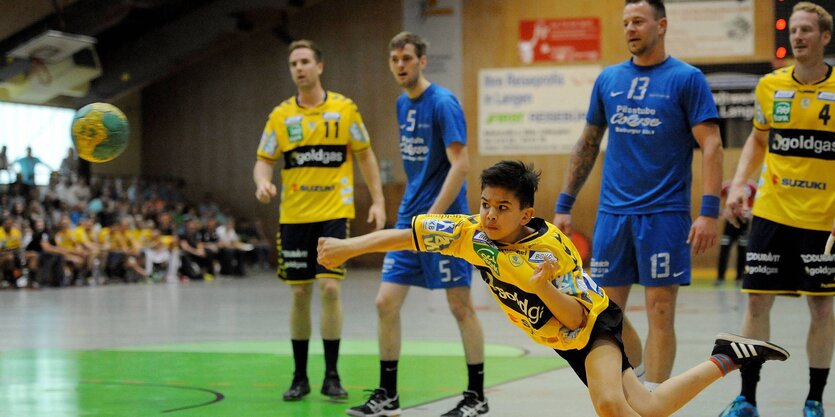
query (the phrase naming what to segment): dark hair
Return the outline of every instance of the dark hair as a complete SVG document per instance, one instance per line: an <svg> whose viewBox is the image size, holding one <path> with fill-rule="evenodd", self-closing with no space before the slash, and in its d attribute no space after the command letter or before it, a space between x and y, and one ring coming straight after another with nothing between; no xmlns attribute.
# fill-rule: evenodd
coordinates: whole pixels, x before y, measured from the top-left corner
<svg viewBox="0 0 835 417"><path fill-rule="evenodd" d="M512 191L519 200L521 208L533 207L536 190L537 192L541 172L534 169L533 164L526 164L521 161L512 161L504 160L482 171L480 178L482 190L487 187L497 187Z"/></svg>
<svg viewBox="0 0 835 417"><path fill-rule="evenodd" d="M389 51L404 48L407 44L411 44L414 46L416 55L419 58L425 55L428 45L421 37L411 32L403 31L394 36L389 43Z"/></svg>
<svg viewBox="0 0 835 417"><path fill-rule="evenodd" d="M318 63L322 62L322 55L321 51L316 43L310 40L303 39L294 41L289 45L288 49L288 53L292 53L294 50L304 48L311 49L309 50L313 51L315 61Z"/></svg>
<svg viewBox="0 0 835 417"><path fill-rule="evenodd" d="M666 17L666 11L665 6L663 0L625 0L625 5L631 4L635 4L639 3L644 2L653 8L656 20L659 20Z"/></svg>

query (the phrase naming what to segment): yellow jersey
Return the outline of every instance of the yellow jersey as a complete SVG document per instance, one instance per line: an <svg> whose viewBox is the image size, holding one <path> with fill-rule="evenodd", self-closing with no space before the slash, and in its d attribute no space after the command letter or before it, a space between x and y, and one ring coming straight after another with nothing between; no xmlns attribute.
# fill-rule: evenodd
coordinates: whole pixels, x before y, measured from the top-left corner
<svg viewBox="0 0 835 417"><path fill-rule="evenodd" d="M521 329L537 343L559 350L581 349L588 344L592 330L597 318L610 304L606 293L582 270L582 261L578 251L567 237L555 226L539 218L534 218L527 224L536 232L512 244L503 244L491 241L481 229L479 215L461 215L428 214L415 216L412 220L413 249L424 252L437 252L466 260L478 269L496 301L512 323ZM524 290L536 267L545 259L556 257L560 267L553 282L560 292L573 298L587 310L587 317L581 327L573 330L562 325L549 310L538 295Z"/></svg>
<svg viewBox="0 0 835 417"><path fill-rule="evenodd" d="M835 214L835 77L830 66L828 74L822 81L814 84L802 84L793 77L794 65L773 71L761 79L756 88L757 103L754 126L757 130L769 131L769 143L753 208L753 215L793 227L821 231L831 230Z"/></svg>
<svg viewBox="0 0 835 417"><path fill-rule="evenodd" d="M342 218L353 219L355 215L354 204L354 188L352 153L369 149L370 143L367 131L356 105L352 100L337 93L328 91L324 102L313 108L300 107L295 96L284 101L272 111L264 129L257 153L258 159L273 164L282 156L280 204L280 223L309 223Z"/></svg>
<svg viewBox="0 0 835 417"><path fill-rule="evenodd" d="M13 227L7 231L4 228L0 227L0 249L5 250L16 250L21 249L22 235L21 231L17 228Z"/></svg>

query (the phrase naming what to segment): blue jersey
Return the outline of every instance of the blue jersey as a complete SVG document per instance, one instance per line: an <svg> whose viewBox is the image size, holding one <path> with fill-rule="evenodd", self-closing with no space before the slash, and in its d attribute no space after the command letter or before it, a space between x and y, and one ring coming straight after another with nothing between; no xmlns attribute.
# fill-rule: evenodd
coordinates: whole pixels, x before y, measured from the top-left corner
<svg viewBox="0 0 835 417"><path fill-rule="evenodd" d="M673 57L669 57L657 65L645 67L633 64L631 60L606 68L596 80L591 97L587 120L589 124L608 128L609 132L600 197L600 211L616 214L641 214L677 211L690 212L690 191L692 180L692 158L695 141L691 131L693 126L712 119L718 119L718 114L709 86L700 70Z"/></svg>
<svg viewBox="0 0 835 417"><path fill-rule="evenodd" d="M456 142L466 144L466 126L464 114L460 103L451 91L432 83L419 98L411 99L404 93L397 99L397 114L400 131L400 144L401 156L407 178L407 185L398 213L397 228L410 228L412 216L427 213L440 192L444 181L451 167L446 154L446 148ZM466 185L465 183L446 213L469 213L466 197Z"/></svg>

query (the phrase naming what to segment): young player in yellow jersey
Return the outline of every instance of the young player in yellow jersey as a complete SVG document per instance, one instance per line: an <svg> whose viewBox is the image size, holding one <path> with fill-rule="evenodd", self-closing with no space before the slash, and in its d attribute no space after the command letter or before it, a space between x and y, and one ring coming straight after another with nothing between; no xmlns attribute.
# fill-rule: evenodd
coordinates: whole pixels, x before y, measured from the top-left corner
<svg viewBox="0 0 835 417"><path fill-rule="evenodd" d="M569 363L574 371L587 386L596 411L600 416L669 416L706 387L743 363L788 359L788 352L770 343L723 333L718 335L710 358L679 375L668 379L652 392L648 391L637 378L626 357L621 336L623 315L620 309L590 277L583 272L581 258L571 241L552 224L534 216L534 197L540 174L530 166L518 161L503 161L481 172L481 207L479 215L418 215L413 218L411 229L384 230L349 239L319 238L318 261L329 269L337 267L350 258L366 253L393 250L416 250L422 252L438 252L467 260L480 271L483 279L510 321L538 343L552 348Z"/></svg>
<svg viewBox="0 0 835 417"><path fill-rule="evenodd" d="M835 217L835 106L835 78L832 67L824 61L824 51L832 36L833 18L824 8L809 2L800 2L794 6L789 22L790 43L796 61L794 65L779 69L763 77L756 87L756 112L751 133L744 146L726 203L728 220L738 223L753 214L742 289L749 296L741 333L749 337L766 338L770 335L770 312L777 295L806 296L811 316L807 342L810 387L803 408L804 417L820 417L824 415L823 392L831 366L835 341L835 317L833 313L833 296L835 292L835 256L822 254ZM754 365L741 369L742 384L741 393L720 415L729 417L758 416L756 390L760 375L759 367ZM746 182L758 170L762 166L758 190L751 213L744 195Z"/></svg>
<svg viewBox="0 0 835 417"><path fill-rule="evenodd" d="M324 67L318 47L312 41L300 40L290 44L289 69L299 93L283 102L273 110L264 129L253 173L257 199L265 204L278 194L273 181L273 164L282 157L279 228L277 243L279 261L278 278L291 285L293 297L290 322L295 371L291 387L282 395L285 401L301 400L310 390L306 368L311 330L311 306L313 283L318 281L322 308L320 329L324 347L325 376L320 393L333 398L344 398L348 393L342 388L337 370L337 362L342 329L341 283L345 272L344 268L324 269L316 263L317 238L322 236L343 237L347 235L350 220L355 217L354 198L353 159L357 162L372 198L367 220L379 230L385 223L385 209L378 164L361 116L355 103L345 96L323 89L320 78Z"/></svg>

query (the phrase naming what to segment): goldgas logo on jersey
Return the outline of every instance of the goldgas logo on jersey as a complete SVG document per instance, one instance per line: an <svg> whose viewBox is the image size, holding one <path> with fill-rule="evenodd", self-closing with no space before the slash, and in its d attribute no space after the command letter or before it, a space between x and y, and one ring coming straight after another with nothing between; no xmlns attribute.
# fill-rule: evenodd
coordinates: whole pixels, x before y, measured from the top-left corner
<svg viewBox="0 0 835 417"><path fill-rule="evenodd" d="M346 160L346 145L321 145L319 146L301 146L290 152L284 154L285 169L304 167L340 167Z"/></svg>
<svg viewBox="0 0 835 417"><path fill-rule="evenodd" d="M792 103L785 101L775 101L773 107L773 112L772 117L774 122L779 123L789 123L791 116L791 111Z"/></svg>

